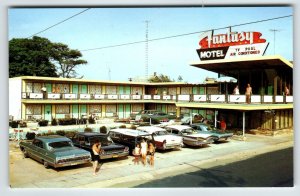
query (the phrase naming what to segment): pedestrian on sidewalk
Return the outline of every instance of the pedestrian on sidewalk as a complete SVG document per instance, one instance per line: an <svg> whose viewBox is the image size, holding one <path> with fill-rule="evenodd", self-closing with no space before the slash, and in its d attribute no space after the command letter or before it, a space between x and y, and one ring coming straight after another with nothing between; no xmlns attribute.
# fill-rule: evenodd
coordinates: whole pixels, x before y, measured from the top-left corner
<svg viewBox="0 0 300 196"><path fill-rule="evenodd" d="M146 163L146 160L148 148L148 147L147 143L143 138L141 144L141 150L142 162L145 166Z"/></svg>
<svg viewBox="0 0 300 196"><path fill-rule="evenodd" d="M150 142L149 147L149 153L150 157L149 162L151 166L154 166L154 160L155 148L152 142Z"/></svg>
<svg viewBox="0 0 300 196"><path fill-rule="evenodd" d="M252 90L252 88L248 82L246 89L245 96L246 94L246 103L249 104L250 104L251 100Z"/></svg>
<svg viewBox="0 0 300 196"><path fill-rule="evenodd" d="M140 144L136 144L136 146L134 150L133 151L134 158L134 162L135 166L137 164L139 164L140 157L141 155L141 151Z"/></svg>
<svg viewBox="0 0 300 196"><path fill-rule="evenodd" d="M100 144L99 140L96 140L92 147L93 155L93 175L97 175L97 171L100 159L101 147L101 142Z"/></svg>

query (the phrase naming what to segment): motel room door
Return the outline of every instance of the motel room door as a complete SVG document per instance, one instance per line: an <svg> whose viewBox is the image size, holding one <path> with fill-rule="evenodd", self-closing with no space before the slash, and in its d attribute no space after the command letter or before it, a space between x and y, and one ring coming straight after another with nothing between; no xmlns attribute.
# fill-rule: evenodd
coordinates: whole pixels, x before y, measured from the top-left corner
<svg viewBox="0 0 300 196"><path fill-rule="evenodd" d="M124 105L122 104L118 104L118 115L119 119L123 119L124 117Z"/></svg>
<svg viewBox="0 0 300 196"><path fill-rule="evenodd" d="M78 84L73 84L72 87L72 93L74 94L78 94Z"/></svg>
<svg viewBox="0 0 300 196"><path fill-rule="evenodd" d="M53 120L51 119L52 113L52 109L51 105L45 105L44 110L44 119L49 121Z"/></svg>

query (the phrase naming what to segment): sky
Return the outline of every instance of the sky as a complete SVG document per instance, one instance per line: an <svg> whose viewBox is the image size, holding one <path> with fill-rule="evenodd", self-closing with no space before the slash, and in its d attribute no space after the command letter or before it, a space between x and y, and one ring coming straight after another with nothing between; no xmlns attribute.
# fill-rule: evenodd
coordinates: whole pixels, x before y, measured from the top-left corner
<svg viewBox="0 0 300 196"><path fill-rule="evenodd" d="M293 15L293 7L283 7L164 7L142 8L93 8L79 15L37 35L48 39L52 42L58 42L66 44L72 49L76 49L82 52L82 59L89 62L79 67L76 71L86 79L123 81L140 76L146 76L146 43L141 43L103 49L85 51L83 50L146 40L146 21L148 21L148 40L152 39L203 31L284 16ZM195 49L199 49L200 33L148 42L148 76L154 73L167 75L176 81L179 75L182 76L184 82L195 83L202 83L206 77L218 77L215 73L191 66L189 63L200 60ZM26 38L86 9L87 8L8 8L8 26L9 40L16 38ZM257 31L262 33L262 38L266 39L269 45L265 55L279 54L288 60L293 61L293 17L240 26L232 28L232 31L242 32ZM215 34L227 33L228 29L216 30ZM275 41L272 29L276 29Z"/></svg>

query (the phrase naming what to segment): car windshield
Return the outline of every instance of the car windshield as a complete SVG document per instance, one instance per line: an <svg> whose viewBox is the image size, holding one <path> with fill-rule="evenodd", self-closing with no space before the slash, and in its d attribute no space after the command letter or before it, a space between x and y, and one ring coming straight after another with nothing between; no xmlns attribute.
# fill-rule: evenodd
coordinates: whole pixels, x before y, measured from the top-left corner
<svg viewBox="0 0 300 196"><path fill-rule="evenodd" d="M48 144L48 145L50 149L51 151L51 149L55 149L67 147L73 147L73 146L72 142L68 141L60 141L58 142L53 142Z"/></svg>
<svg viewBox="0 0 300 196"><path fill-rule="evenodd" d="M95 143L96 139L97 140L100 142L102 146L107 146L112 144L113 142L111 138L106 136L104 137L99 136L95 137L90 137L89 140L91 144L91 145Z"/></svg>
<svg viewBox="0 0 300 196"><path fill-rule="evenodd" d="M202 128L206 131L216 131L218 130L214 127L205 125L202 125Z"/></svg>
<svg viewBox="0 0 300 196"><path fill-rule="evenodd" d="M194 134L198 131L195 131L195 130L191 128L186 128L188 129L183 129L182 132L184 134L191 135L189 134Z"/></svg>
<svg viewBox="0 0 300 196"><path fill-rule="evenodd" d="M157 134L155 135L169 135L169 133L167 131L163 130L161 131L154 132Z"/></svg>

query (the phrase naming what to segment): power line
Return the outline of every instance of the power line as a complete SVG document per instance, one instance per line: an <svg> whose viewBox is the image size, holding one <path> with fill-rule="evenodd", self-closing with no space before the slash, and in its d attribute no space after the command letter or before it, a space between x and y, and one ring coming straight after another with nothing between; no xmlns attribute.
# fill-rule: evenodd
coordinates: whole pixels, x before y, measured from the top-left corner
<svg viewBox="0 0 300 196"><path fill-rule="evenodd" d="M41 33L46 31L64 22L71 19L72 18L77 16L89 10L90 9L92 8L88 8L80 12L65 19L51 26L46 28L46 29L40 31L26 38L29 38Z"/></svg>
<svg viewBox="0 0 300 196"><path fill-rule="evenodd" d="M275 48L276 44L276 32L279 32L281 30L279 29L271 29L269 30L273 32L273 40L274 38L273 48L274 56L276 52L275 53L276 49L276 46Z"/></svg>
<svg viewBox="0 0 300 196"><path fill-rule="evenodd" d="M215 29L205 30L194 32L182 34L175 35L158 38L145 40L143 41L139 41L123 43L121 44L111 45L95 48L79 50L82 52L86 51L99 50L104 49L117 47L130 45L142 43L147 42L157 41L161 40L174 38L178 37L185 36L202 33L205 32L212 30L219 30L226 29L234 27L242 26L247 25L258 23L265 22L273 20L276 20L293 16L294 15L288 15L284 16L272 18L261 20L244 23L233 25L228 26L224 27L217 28Z"/></svg>

